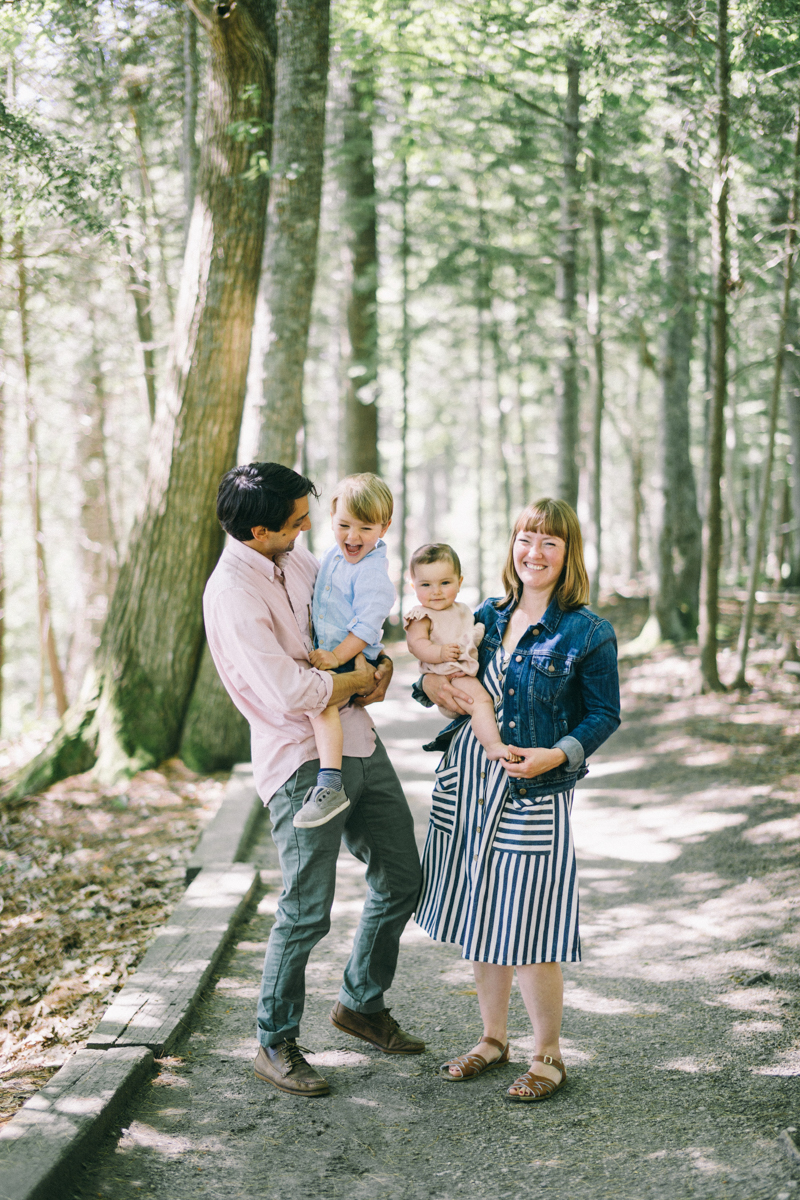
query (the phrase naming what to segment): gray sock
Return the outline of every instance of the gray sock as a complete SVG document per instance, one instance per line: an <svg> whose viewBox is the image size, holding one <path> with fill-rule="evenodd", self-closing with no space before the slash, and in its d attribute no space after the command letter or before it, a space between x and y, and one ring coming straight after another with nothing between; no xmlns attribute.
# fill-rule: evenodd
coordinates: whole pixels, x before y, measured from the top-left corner
<svg viewBox="0 0 800 1200"><path fill-rule="evenodd" d="M342 790L342 771L334 769L320 769L318 773L317 782L317 786L327 787L337 791Z"/></svg>

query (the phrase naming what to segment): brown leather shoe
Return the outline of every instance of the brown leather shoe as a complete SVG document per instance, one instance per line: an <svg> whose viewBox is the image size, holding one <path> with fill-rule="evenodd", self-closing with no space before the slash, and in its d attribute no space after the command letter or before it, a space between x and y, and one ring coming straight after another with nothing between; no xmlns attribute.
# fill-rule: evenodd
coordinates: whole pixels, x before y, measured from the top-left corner
<svg viewBox="0 0 800 1200"><path fill-rule="evenodd" d="M286 1039L277 1045L268 1047L260 1046L254 1065L254 1071L257 1078L271 1084L278 1089L289 1094L309 1097L329 1094L330 1089L327 1082L305 1059L294 1039Z"/></svg>
<svg viewBox="0 0 800 1200"><path fill-rule="evenodd" d="M393 1054L417 1054L425 1051L425 1043L404 1032L390 1013L388 1008L376 1013L366 1014L353 1011L337 1001L334 1005L330 1015L331 1022L337 1029L368 1042L384 1053Z"/></svg>

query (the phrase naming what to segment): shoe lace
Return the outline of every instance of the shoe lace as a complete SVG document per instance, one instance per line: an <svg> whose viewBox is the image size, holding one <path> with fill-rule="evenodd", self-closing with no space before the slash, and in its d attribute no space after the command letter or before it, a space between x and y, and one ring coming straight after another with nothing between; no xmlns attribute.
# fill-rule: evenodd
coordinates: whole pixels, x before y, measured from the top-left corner
<svg viewBox="0 0 800 1200"><path fill-rule="evenodd" d="M295 1040L286 1039L285 1044L285 1057L291 1069L300 1065L306 1065L306 1061L303 1056L303 1052L308 1053L312 1053L308 1048L299 1046Z"/></svg>
<svg viewBox="0 0 800 1200"><path fill-rule="evenodd" d="M400 1029L399 1024L396 1019L391 1016L390 1009L386 1008L381 1015L384 1023L387 1028L388 1032L393 1033L397 1032Z"/></svg>

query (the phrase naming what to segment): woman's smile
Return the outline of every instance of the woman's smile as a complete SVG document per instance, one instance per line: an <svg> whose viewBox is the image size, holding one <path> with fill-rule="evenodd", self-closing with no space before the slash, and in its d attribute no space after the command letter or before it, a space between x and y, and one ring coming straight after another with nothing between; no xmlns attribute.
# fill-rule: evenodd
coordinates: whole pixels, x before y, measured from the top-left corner
<svg viewBox="0 0 800 1200"><path fill-rule="evenodd" d="M552 590L558 584L564 564L566 551L566 543L561 537L536 531L521 530L516 537L513 550L514 564L523 587Z"/></svg>

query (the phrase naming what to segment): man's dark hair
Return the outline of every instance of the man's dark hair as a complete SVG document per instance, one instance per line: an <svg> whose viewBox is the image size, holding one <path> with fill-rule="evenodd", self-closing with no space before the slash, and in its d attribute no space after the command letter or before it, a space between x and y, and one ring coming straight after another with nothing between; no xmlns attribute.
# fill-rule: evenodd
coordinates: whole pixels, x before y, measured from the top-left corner
<svg viewBox="0 0 800 1200"><path fill-rule="evenodd" d="M309 479L280 464L268 462L258 462L235 467L224 475L219 485L216 510L218 519L224 531L239 541L252 540L252 528L262 526L275 533L284 526L294 510L295 501L310 494L318 498L317 488Z"/></svg>

